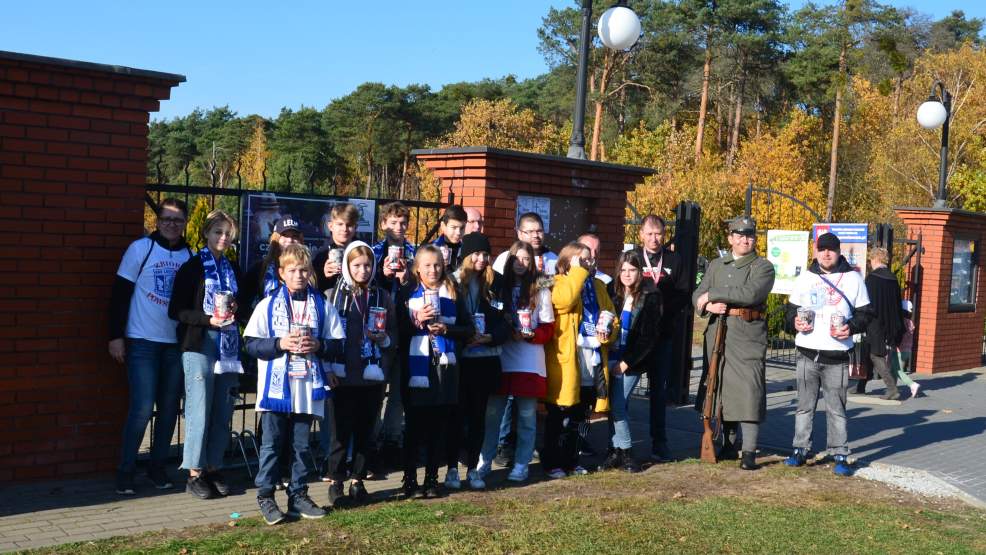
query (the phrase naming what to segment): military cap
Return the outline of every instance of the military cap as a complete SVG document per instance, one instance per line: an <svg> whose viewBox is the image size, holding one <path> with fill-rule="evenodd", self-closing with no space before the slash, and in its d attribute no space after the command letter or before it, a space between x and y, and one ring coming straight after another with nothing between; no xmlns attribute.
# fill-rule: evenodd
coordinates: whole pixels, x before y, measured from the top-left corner
<svg viewBox="0 0 986 555"><path fill-rule="evenodd" d="M728 230L731 232L739 233L743 234L756 233L756 223L753 218L746 216L740 216L729 221L728 226Z"/></svg>

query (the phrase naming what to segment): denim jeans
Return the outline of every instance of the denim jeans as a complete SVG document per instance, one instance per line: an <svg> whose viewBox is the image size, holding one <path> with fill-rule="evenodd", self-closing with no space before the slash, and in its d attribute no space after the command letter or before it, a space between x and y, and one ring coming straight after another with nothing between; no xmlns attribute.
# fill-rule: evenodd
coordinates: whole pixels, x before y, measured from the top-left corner
<svg viewBox="0 0 986 555"><path fill-rule="evenodd" d="M497 446L501 438L501 424L509 410L511 402L516 406L518 411L517 426L517 438L514 458L515 464L528 465L532 459L536 439L537 399L532 397L520 397L497 395L491 395L488 400L486 407L485 426L484 438L479 460L478 466L489 466L496 455Z"/></svg>
<svg viewBox="0 0 986 555"><path fill-rule="evenodd" d="M667 384L670 374L672 363L672 342L671 338L659 339L655 348L656 354L654 362L647 372L649 388L650 414L650 433L653 446L667 442L666 424Z"/></svg>
<svg viewBox="0 0 986 555"><path fill-rule="evenodd" d="M239 374L214 374L213 368L218 356L216 342L217 332L210 330L203 342L203 353L189 351L182 353L185 381L185 440L181 469L221 468L223 460L223 455L230 440L230 421L235 400L234 392L239 380Z"/></svg>
<svg viewBox="0 0 986 555"><path fill-rule="evenodd" d="M798 392L798 404L795 416L795 431L793 447L808 450L812 448L812 426L818 398L819 388L823 392L826 405L827 447L830 455L848 455L846 404L848 383L848 363L824 364L816 362L798 353L796 365L796 376Z"/></svg>
<svg viewBox="0 0 986 555"><path fill-rule="evenodd" d="M307 414L261 412L262 442L259 458L259 468L255 480L258 497L271 497L280 478L280 465L279 457L286 452L284 443L287 437L292 437L291 462L291 479L287 492L289 498L307 491L308 476L315 470L311 467L310 446L310 428L315 417Z"/></svg>
<svg viewBox="0 0 986 555"><path fill-rule="evenodd" d="M640 379L640 375L615 374L610 372L610 413L613 425L612 445L614 448L628 450L632 447L629 418L629 402L630 396Z"/></svg>
<svg viewBox="0 0 986 555"><path fill-rule="evenodd" d="M118 471L125 473L134 473L137 454L155 406L158 412L154 427L150 456L152 466L163 466L168 455L177 420L182 392L182 372L177 344L155 342L142 339L126 339L126 363L129 386L129 409L123 432L121 462Z"/></svg>
<svg viewBox="0 0 986 555"><path fill-rule="evenodd" d="M514 397L510 395L505 397L505 406L502 413L502 417L499 423L498 434L498 445L509 445L514 443L512 435L511 435L513 423L512 421L513 417Z"/></svg>

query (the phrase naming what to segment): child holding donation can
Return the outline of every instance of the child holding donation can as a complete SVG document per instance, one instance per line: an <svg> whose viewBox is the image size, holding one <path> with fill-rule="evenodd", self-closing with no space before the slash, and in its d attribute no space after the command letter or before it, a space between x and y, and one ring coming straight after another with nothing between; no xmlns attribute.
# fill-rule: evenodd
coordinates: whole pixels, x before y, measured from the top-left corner
<svg viewBox="0 0 986 555"><path fill-rule="evenodd" d="M307 477L312 471L309 453L309 436L313 419L324 419L327 389L334 385L334 376L327 375L322 361L333 357L341 349L342 325L337 311L310 283L313 272L309 251L302 245L294 244L285 248L279 259L278 274L283 283L274 294L261 300L254 310L245 331L247 353L258 359L258 389L256 409L261 414L262 444L255 483L258 488L258 504L264 520L271 526L286 518L275 502L274 495L283 443L287 437L292 437L293 457L288 495L288 514L311 519L320 518L327 514L308 497Z"/></svg>

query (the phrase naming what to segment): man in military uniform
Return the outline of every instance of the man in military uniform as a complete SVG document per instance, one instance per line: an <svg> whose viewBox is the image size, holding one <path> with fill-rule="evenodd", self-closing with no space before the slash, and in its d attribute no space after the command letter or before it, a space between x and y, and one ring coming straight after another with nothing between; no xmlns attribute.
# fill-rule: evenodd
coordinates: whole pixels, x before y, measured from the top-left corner
<svg viewBox="0 0 986 555"><path fill-rule="evenodd" d="M731 248L730 252L711 262L700 284L692 297L698 316L712 316L705 335L707 354L710 358L719 321L725 317L727 326L724 352L719 381L724 440L719 459L734 459L738 457L734 444L738 424L742 434L742 459L740 467L746 470L758 469L755 458L759 425L766 417L765 359L767 342L766 301L775 280L773 265L756 253L756 224L752 218L740 217L729 222L728 242Z"/></svg>

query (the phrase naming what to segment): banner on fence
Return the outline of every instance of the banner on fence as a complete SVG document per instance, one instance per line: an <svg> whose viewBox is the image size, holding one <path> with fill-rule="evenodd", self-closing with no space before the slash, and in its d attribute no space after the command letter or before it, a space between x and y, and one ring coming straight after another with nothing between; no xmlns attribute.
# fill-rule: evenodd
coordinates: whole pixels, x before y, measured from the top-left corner
<svg viewBox="0 0 986 555"><path fill-rule="evenodd" d="M806 267L809 261L809 231L781 230L767 230L767 259L773 264L775 272L775 280L771 293L789 295L793 289L795 280Z"/></svg>
<svg viewBox="0 0 986 555"><path fill-rule="evenodd" d="M314 253L325 245L329 236L327 225L330 220L330 211L334 205L347 202L354 204L360 212L356 238L372 245L375 239L376 205L375 200L339 197L313 198L268 193L247 194L241 217L242 238L241 243L241 266L245 271L255 262L262 259L266 254L273 229L278 220L289 215L299 222L306 244Z"/></svg>
<svg viewBox="0 0 986 555"><path fill-rule="evenodd" d="M841 247L841 253L851 265L865 277L866 271L868 232L868 224L852 223L815 223L813 227L812 241L816 240L818 236L827 233L832 233L840 239Z"/></svg>

